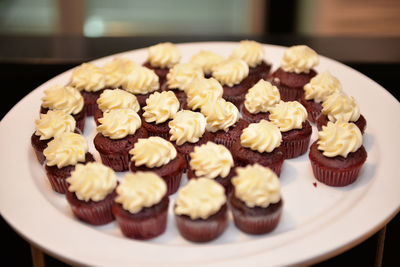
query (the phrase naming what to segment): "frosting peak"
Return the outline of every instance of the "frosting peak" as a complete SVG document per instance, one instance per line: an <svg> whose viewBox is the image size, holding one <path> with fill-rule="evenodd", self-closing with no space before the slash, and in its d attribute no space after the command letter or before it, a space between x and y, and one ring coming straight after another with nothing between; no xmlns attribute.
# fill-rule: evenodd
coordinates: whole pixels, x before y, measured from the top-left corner
<svg viewBox="0 0 400 267"><path fill-rule="evenodd" d="M36 129L35 135L40 136L40 140L47 140L56 137L65 132L73 132L76 126L76 122L74 118L70 115L60 110L50 110L45 114L41 114L40 119L35 121Z"/></svg>
<svg viewBox="0 0 400 267"><path fill-rule="evenodd" d="M153 46L149 47L148 52L148 60L151 66L155 67L164 68L170 68L172 67L180 61L182 55L178 47L177 47L173 44L169 42L164 42L166 43L160 43Z"/></svg>
<svg viewBox="0 0 400 267"><path fill-rule="evenodd" d="M84 90L90 92L95 92L100 90L105 87L105 77L103 69L92 64L88 63L84 63L74 69L71 78L71 85L79 90Z"/></svg>
<svg viewBox="0 0 400 267"><path fill-rule="evenodd" d="M302 123L306 121L308 114L306 110L303 105L296 101L289 101L287 102L281 101L270 109L270 114L269 118L271 122L278 126L281 132L285 132L289 131L293 129L302 129Z"/></svg>
<svg viewBox="0 0 400 267"><path fill-rule="evenodd" d="M271 152L277 147L279 147L282 141L282 136L280 131L278 127L272 123L266 120L262 120L257 123L251 123L248 127L244 129L240 137L242 147L247 147L260 153L267 152Z"/></svg>
<svg viewBox="0 0 400 267"><path fill-rule="evenodd" d="M135 66L129 74L127 74L122 84L122 88L133 94L147 94L155 91L159 89L159 78L154 71L142 66Z"/></svg>
<svg viewBox="0 0 400 267"><path fill-rule="evenodd" d="M303 45L298 45L290 47L286 50L282 59L281 66L284 71L289 72L293 72L298 74L301 73L308 73L311 69L319 64L319 58L317 53L313 50L307 46Z"/></svg>
<svg viewBox="0 0 400 267"><path fill-rule="evenodd" d="M116 88L121 87L127 74L129 74L133 69L136 65L134 62L126 58L119 57L115 57L114 59L106 63L103 69L104 69L105 77L105 82L107 87Z"/></svg>
<svg viewBox="0 0 400 267"><path fill-rule="evenodd" d="M203 105L201 109L201 113L205 115L207 123L206 129L211 132L215 132L219 130L224 130L225 132L229 130L229 127L233 126L239 119L239 112L237 108L234 104L223 99L218 99L214 102L210 102Z"/></svg>
<svg viewBox="0 0 400 267"><path fill-rule="evenodd" d="M242 40L239 44L233 51L230 57L231 58L238 58L244 60L249 66L254 68L262 62L265 53L264 50L263 46L259 43L255 41L247 40Z"/></svg>
<svg viewBox="0 0 400 267"><path fill-rule="evenodd" d="M182 91L186 90L192 81L196 79L204 77L204 75L201 66L198 65L193 63L179 63L181 64L177 64L172 67L167 75L167 81L169 90L170 89L177 89Z"/></svg>
<svg viewBox="0 0 400 267"><path fill-rule="evenodd" d="M328 96L335 92L341 91L342 87L340 82L337 78L332 75L327 71L318 74L310 80L310 82L304 86L304 95L306 100L314 99L314 102L319 103L325 101Z"/></svg>
<svg viewBox="0 0 400 267"><path fill-rule="evenodd" d="M137 112L140 110L140 106L136 97L136 96L124 90L119 89L115 89L111 90L107 89L102 92L100 96L97 100L98 108L104 112L112 109L125 108L130 108Z"/></svg>
<svg viewBox="0 0 400 267"><path fill-rule="evenodd" d="M175 147L171 143L164 139L160 137L153 136L148 138L141 138L135 143L134 148L129 151L132 156L131 160L135 162L135 166L139 166L144 165L149 168L160 167L168 163L172 160L176 158L177 154Z"/></svg>
<svg viewBox="0 0 400 267"><path fill-rule="evenodd" d="M214 102L218 99L222 98L223 92L223 88L217 80L213 78L205 79L207 78L199 78L192 81L192 82L185 91L187 95L187 103L188 107L194 110L199 109L204 105L209 102Z"/></svg>
<svg viewBox="0 0 400 267"><path fill-rule="evenodd" d="M248 76L249 72L249 67L245 61L241 59L237 59L233 58L234 59L229 59L222 62L216 65L213 69L212 76L219 81L222 85L226 85L230 87L240 83L244 79Z"/></svg>
<svg viewBox="0 0 400 267"><path fill-rule="evenodd" d="M190 62L198 65L202 67L204 73L207 74L211 74L214 66L224 61L225 59L224 57L220 55L210 51L200 51L200 52L196 54L191 57Z"/></svg>
<svg viewBox="0 0 400 267"><path fill-rule="evenodd" d="M255 114L262 112L268 112L271 107L276 104L280 101L280 95L279 91L277 87L272 85L271 83L261 79L251 88L248 91L245 96L244 104L246 108L250 113Z"/></svg>
<svg viewBox="0 0 400 267"><path fill-rule="evenodd" d="M143 117L147 123L154 122L157 124L162 123L172 118L178 112L180 105L179 101L173 91L164 91L160 93L156 92L150 95L146 100L146 106L142 108L144 109Z"/></svg>
<svg viewBox="0 0 400 267"><path fill-rule="evenodd" d="M61 110L68 114L77 114L81 112L84 105L84 101L82 96L80 92L74 87L66 86L55 85L55 86L49 88L44 91L44 97L42 97L42 106L49 109L56 110Z"/></svg>
<svg viewBox="0 0 400 267"><path fill-rule="evenodd" d="M175 114L173 120L169 121L170 132L169 130L170 136L170 141L176 141L176 145L180 146L181 145L187 142L191 143L195 143L199 141L199 140L203 135L205 131L206 125L206 120L203 114L187 110L181 110Z"/></svg>
<svg viewBox="0 0 400 267"><path fill-rule="evenodd" d="M354 98L345 94L342 92L335 92L327 97L322 104L322 113L328 116L329 120L334 122L339 120L348 122L349 121L353 122L358 120L360 116L360 110L358 105Z"/></svg>

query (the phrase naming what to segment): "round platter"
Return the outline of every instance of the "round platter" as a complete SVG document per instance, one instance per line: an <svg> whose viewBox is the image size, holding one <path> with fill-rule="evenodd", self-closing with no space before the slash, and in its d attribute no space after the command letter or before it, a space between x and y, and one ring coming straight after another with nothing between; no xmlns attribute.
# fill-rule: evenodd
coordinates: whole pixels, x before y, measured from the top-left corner
<svg viewBox="0 0 400 267"><path fill-rule="evenodd" d="M400 210L399 180L396 173L397 156L400 146L396 131L400 129L400 104L386 90L364 75L336 61L320 56L320 65L315 69L319 72L327 70L340 80L346 93L355 97L368 124L363 143L369 155L357 181L353 184L342 188L329 187L320 183L314 178L307 154L284 162L281 175L282 196L285 204L280 224L273 232L259 236L250 236L236 229L231 218L227 230L217 240L203 244L190 243L180 236L175 226L171 205L166 233L150 241L136 241L123 237L115 221L99 228L83 223L74 217L63 195L53 192L47 179L43 167L37 162L30 144L30 138L35 128L34 121L38 118L43 90L53 85L68 83L71 74L71 70L57 76L34 90L11 109L0 123L0 167L3 174L0 180L0 211L5 220L22 236L48 253L69 263L102 266L124 266L128 265L157 266L162 264L187 265L212 265L225 266L250 264L263 265L278 265L311 264L335 255L363 241L381 228ZM183 55L182 62L186 62L194 54L202 50L209 50L225 56L229 55L237 43L228 42L178 43ZM117 56L126 57L141 65L147 58L147 49L139 49L99 59L91 62L99 66ZM277 69L286 47L264 45L266 53L265 60L273 64L273 70ZM89 150L100 160L92 141L96 131L93 118L89 117L86 122L85 135L89 144ZM314 125L311 143L317 138L317 131ZM175 199L175 194L171 198L172 203Z"/></svg>

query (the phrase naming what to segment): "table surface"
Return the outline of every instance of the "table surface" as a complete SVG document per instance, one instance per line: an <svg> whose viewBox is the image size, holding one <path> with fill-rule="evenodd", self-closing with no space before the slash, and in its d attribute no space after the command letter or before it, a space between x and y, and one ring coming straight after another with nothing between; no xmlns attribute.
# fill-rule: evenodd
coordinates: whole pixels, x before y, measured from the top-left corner
<svg viewBox="0 0 400 267"><path fill-rule="evenodd" d="M169 41L175 43L209 41L239 41L245 39L252 39L263 43L287 46L299 44L305 44L313 48L320 54L339 61L358 70L380 84L399 100L397 77L400 73L400 38L370 38L334 37L317 37L286 35L270 35L266 36L153 36L106 38L88 38L73 36L0 36L0 72L3 78L3 86L14 93L1 105L0 114L0 119L22 98L41 84L60 73L84 62L112 54L149 46L161 42ZM357 246L342 254L318 264L318 266L333 266L345 264L350 260L357 259L359 264L365 266L373 266L377 260L376 251L384 247L382 266L400 266L400 258L397 254L396 244L400 238L400 216L399 214L385 227L386 235L380 231ZM4 255L15 262L15 258L11 256L18 251L18 265L31 264L29 246L1 219L0 230L6 240L13 240ZM50 265L61 266L65 264L47 255L46 262Z"/></svg>

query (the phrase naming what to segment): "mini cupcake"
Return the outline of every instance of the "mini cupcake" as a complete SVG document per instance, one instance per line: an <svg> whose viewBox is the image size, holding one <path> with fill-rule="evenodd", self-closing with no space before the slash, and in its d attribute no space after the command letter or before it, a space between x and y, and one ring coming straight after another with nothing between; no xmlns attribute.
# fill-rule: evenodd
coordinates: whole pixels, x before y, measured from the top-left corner
<svg viewBox="0 0 400 267"><path fill-rule="evenodd" d="M132 155L130 169L132 172L143 171L150 171L154 172L162 178L167 183L167 195L170 195L176 192L179 187L182 175L186 168L186 162L184 157L177 152L173 144L162 138L153 136L153 137L139 139L129 153Z"/></svg>
<svg viewBox="0 0 400 267"><path fill-rule="evenodd" d="M316 123L318 130L322 130L322 126L326 125L329 121L333 122L340 121L349 122L353 122L360 130L362 134L365 132L366 124L366 120L362 114L360 114L360 109L357 103L353 97L347 95L342 92L336 92L326 98L322 105L322 110L320 116L317 116Z"/></svg>
<svg viewBox="0 0 400 267"><path fill-rule="evenodd" d="M254 84L252 78L248 77L249 71L249 67L245 61L240 59L229 59L217 65L213 68L212 77L219 81L223 87L223 98L228 101L234 103L238 108L244 99L244 97L250 87L251 88Z"/></svg>
<svg viewBox="0 0 400 267"><path fill-rule="evenodd" d="M165 91L160 93L156 92L150 95L146 102L146 106L143 107L142 122L143 126L148 132L150 136L159 136L168 140L169 134L170 129L168 125L169 122L174 116L178 111L180 107L179 101L175 95L172 91Z"/></svg>
<svg viewBox="0 0 400 267"><path fill-rule="evenodd" d="M275 173L268 168L257 164L249 165L243 168L241 167L236 168L237 176L233 177L232 180L234 191L229 198L229 203L230 207L236 227L245 233L258 235L267 233L273 231L277 226L280 220L282 212L283 202L281 197L279 180Z"/></svg>
<svg viewBox="0 0 400 267"><path fill-rule="evenodd" d="M214 102L218 99L221 99L223 94L223 88L217 80L213 78L200 78L193 80L191 84L190 84L185 91L187 97L185 109L190 109L194 111L201 111L202 106L210 102Z"/></svg>
<svg viewBox="0 0 400 267"><path fill-rule="evenodd" d="M220 63L224 61L225 59L223 56L216 53L210 51L206 51L202 50L191 57L190 62L199 65L202 69L206 78L210 78L212 75L212 71L213 67Z"/></svg>
<svg viewBox="0 0 400 267"><path fill-rule="evenodd" d="M103 113L110 110L115 109L125 108L129 108L138 113L140 110L140 106L137 100L136 96L124 90L120 89L107 89L103 91L103 92L97 100L97 106L96 110L94 114L94 118L97 126L100 124L99 119L103 117Z"/></svg>
<svg viewBox="0 0 400 267"><path fill-rule="evenodd" d="M115 189L117 185L117 177L112 169L96 162L90 162L85 165L81 164L77 164L70 177L66 179L69 185L68 190L66 190L66 198L71 208L74 215L79 219L93 225L104 225L114 220L112 208L116 194Z"/></svg>
<svg viewBox="0 0 400 267"><path fill-rule="evenodd" d="M172 67L180 62L182 56L179 48L173 44L169 42L164 43L160 43L149 47L148 50L148 57L146 61L143 65L144 66L155 71L155 72L159 78L161 88L166 82L166 77L169 71Z"/></svg>
<svg viewBox="0 0 400 267"><path fill-rule="evenodd" d="M232 145L234 141L239 139L241 134L242 130L247 127L249 123L244 120L239 118L239 111L235 105L222 99L218 99L218 100L214 102L210 102L202 106L201 112L205 115L207 123L206 130L214 134L214 142L226 146L229 150Z"/></svg>
<svg viewBox="0 0 400 267"><path fill-rule="evenodd" d="M212 179L202 178L197 179L192 179L183 187L179 190L174 209L176 225L181 235L186 239L193 242L207 242L218 238L225 230L228 224L228 216L226 198L223 187Z"/></svg>
<svg viewBox="0 0 400 267"><path fill-rule="evenodd" d="M345 186L354 182L358 177L360 170L367 158L367 153L362 144L363 141L361 132L355 124L341 121L334 122L328 122L327 126L323 126L321 131L318 133L319 137L311 146L309 156L314 175L319 181L330 186Z"/></svg>
<svg viewBox="0 0 400 267"><path fill-rule="evenodd" d="M241 106L242 115L245 120L251 123L257 122L263 119L269 120L269 109L276 104L280 102L280 95L279 91L275 85L274 87L271 83L264 80L259 80L253 87L249 89L245 96L245 100Z"/></svg>
<svg viewBox="0 0 400 267"><path fill-rule="evenodd" d="M271 169L279 176L286 155L285 148L282 144L282 136L278 127L269 121L262 120L257 123L251 123L248 127L244 129L240 137L232 146L231 150L234 157L236 166L242 166L251 165L256 163Z"/></svg>
<svg viewBox="0 0 400 267"><path fill-rule="evenodd" d="M68 189L68 184L66 180L71 175L71 171L75 169L76 164L81 163L86 163L95 161L92 154L88 152L88 145L86 139L82 135L70 132L66 132L61 134L48 143L47 148L43 152L46 159L45 166L47 176L54 191L64 194Z"/></svg>
<svg viewBox="0 0 400 267"><path fill-rule="evenodd" d="M186 104L186 99L187 97L185 92L193 80L204 77L202 69L200 66L193 63L180 63L171 68L167 76L167 81L166 86L163 90L171 90L175 93L180 103L183 108Z"/></svg>
<svg viewBox="0 0 400 267"><path fill-rule="evenodd" d="M105 77L105 87L111 89L121 88L123 83L124 83L126 77L136 66L136 65L132 60L125 58L120 57L116 57L112 59L114 60L109 61L105 64L103 68Z"/></svg>
<svg viewBox="0 0 400 267"><path fill-rule="evenodd" d="M113 109L105 112L103 117L99 119L100 124L97 128L97 133L93 141L96 149L99 153L103 164L110 167L115 171L127 171L129 168L130 158L129 151L132 149L139 138L144 138L148 137L148 133L141 125L141 120L137 113L131 109L125 108L123 109Z"/></svg>
<svg viewBox="0 0 400 267"><path fill-rule="evenodd" d="M312 133L312 129L310 124L307 119L307 112L305 108L300 103L296 101L292 101L286 102L281 101L272 108L270 110L270 114L269 118L271 122L278 126L282 134L282 144L285 148L286 152L286 158L288 159L297 157L303 154L307 151L310 139Z"/></svg>
<svg viewBox="0 0 400 267"><path fill-rule="evenodd" d="M325 101L328 96L336 92L342 91L342 87L340 82L337 78L333 76L327 71L317 75L311 79L309 83L304 86L304 93L301 97L300 102L306 109L308 113L308 118L310 122L315 122L317 118L321 113L322 107L322 102Z"/></svg>
<svg viewBox="0 0 400 267"><path fill-rule="evenodd" d="M159 236L165 231L167 223L169 198L167 194L167 187L164 181L157 174L150 172L137 172L135 173L127 173L122 181L117 188L117 195L112 209L113 213L124 236L135 239L146 240Z"/></svg>
<svg viewBox="0 0 400 267"><path fill-rule="evenodd" d="M319 64L319 58L317 53L310 48L304 45L291 46L286 50L282 59L281 66L269 76L268 80L279 89L281 98L284 101L299 101L303 92L303 87L318 73L313 68Z"/></svg>
<svg viewBox="0 0 400 267"><path fill-rule="evenodd" d="M34 150L36 156L40 164L43 164L45 160L45 155L44 157L43 151L47 146L49 142L53 140L55 136L56 137L65 132L74 132L76 127L76 122L72 116L60 110L50 110L45 114L41 114L39 119L35 121L36 131L32 134L31 139L31 144Z"/></svg>
<svg viewBox="0 0 400 267"><path fill-rule="evenodd" d="M225 146L216 144L212 142L208 142L202 145L194 147L194 152L190 153L190 157L189 166L187 174L188 179L197 178L201 178L201 177L215 180L217 182L223 186L227 195L231 192L231 179L234 174L234 168L233 170L234 162L232 156L230 152Z"/></svg>
<svg viewBox="0 0 400 267"><path fill-rule="evenodd" d="M195 146L198 146L206 143L209 141L213 141L214 136L206 130L206 120L203 114L187 110L181 110L175 114L173 119L168 124L170 129L169 134L169 139L175 146L178 152L184 156L188 163L190 159L189 154L193 151Z"/></svg>
<svg viewBox="0 0 400 267"><path fill-rule="evenodd" d="M253 85L261 79L266 80L269 73L271 69L271 64L266 63L264 59L265 54L264 47L259 43L255 41L249 40L242 40L237 47L236 46L229 58L236 58L244 60L248 64L249 68L249 78L253 80Z"/></svg>
<svg viewBox="0 0 400 267"><path fill-rule="evenodd" d="M56 85L49 88L44 91L44 95L41 100L42 100L40 111L41 114L47 113L50 110L60 110L68 114L72 115L76 122L76 126L83 134L86 118L86 114L84 104L84 100L81 94L78 90L74 88L69 86L64 86Z"/></svg>
<svg viewBox="0 0 400 267"><path fill-rule="evenodd" d="M83 97L85 106L86 115L91 117L94 113L97 105L96 102L97 99L105 88L105 77L103 69L92 64L88 63L84 63L73 70L70 82L70 85L78 89L81 93Z"/></svg>
<svg viewBox="0 0 400 267"><path fill-rule="evenodd" d="M122 84L122 89L123 89L135 95L139 103L140 107L142 107L146 104L146 100L150 94L156 91L161 91L160 88L159 78L154 71L144 67L140 66L136 66L130 73L126 75L124 82Z"/></svg>

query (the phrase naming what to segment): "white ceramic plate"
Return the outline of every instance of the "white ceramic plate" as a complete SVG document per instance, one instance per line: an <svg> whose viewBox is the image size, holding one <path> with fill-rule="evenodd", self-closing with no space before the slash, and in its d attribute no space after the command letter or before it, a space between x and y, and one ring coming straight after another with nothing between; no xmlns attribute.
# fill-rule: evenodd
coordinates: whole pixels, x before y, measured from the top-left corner
<svg viewBox="0 0 400 267"><path fill-rule="evenodd" d="M307 154L299 158L284 161L281 178L284 209L280 224L272 233L259 236L252 236L238 232L231 219L227 231L215 241L204 244L193 244L181 238L176 228L171 208L166 232L161 236L150 241L136 241L123 237L115 222L101 227L91 226L75 219L63 195L53 192L43 169L36 160L30 144L30 137L35 129L34 120L39 117L39 109L44 89L56 84L67 84L71 70L59 75L36 89L19 102L3 119L0 126L0 165L2 174L0 181L0 210L3 217L18 233L50 254L70 263L107 266L134 265L142 266L147 265L173 264L177 266L188 265L243 265L248 263L260 265L285 265L314 263L337 254L361 242L384 226L398 212L400 205L400 180L397 173L397 155L400 150L398 138L400 105L384 88L360 73L338 62L321 56L317 72L328 70L340 80L345 91L356 98L368 124L364 139L364 145L368 153L368 158L357 181L352 185L341 188L328 187L314 179ZM213 43L191 43L178 45L182 50L184 62L200 50L210 50L225 56L229 55L237 43L217 42ZM273 69L277 69L285 48L265 44L266 60L273 64ZM87 127L85 133L92 153L99 159L92 142L95 132L93 117L86 120ZM147 49L141 49L120 54L140 64L147 58ZM115 55L92 62L101 66ZM317 133L314 126L311 142L316 139Z"/></svg>

